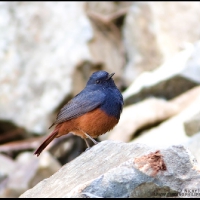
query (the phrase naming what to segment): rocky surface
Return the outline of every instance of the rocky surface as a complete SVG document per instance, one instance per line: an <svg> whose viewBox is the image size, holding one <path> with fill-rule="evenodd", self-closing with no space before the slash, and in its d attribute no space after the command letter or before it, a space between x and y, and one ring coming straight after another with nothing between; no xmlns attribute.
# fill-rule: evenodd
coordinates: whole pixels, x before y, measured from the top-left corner
<svg viewBox="0 0 200 200"><path fill-rule="evenodd" d="M192 155L182 146L172 146L166 149L155 149L142 144L125 143L110 141L103 141L80 155L79 157L62 167L59 171L49 178L42 181L34 187L20 196L22 198L33 198L70 197L100 197L107 198L144 197L169 196L174 197L178 195L182 190L190 188L199 188L200 184L200 175L199 166ZM100 159L102 164L99 166Z"/></svg>

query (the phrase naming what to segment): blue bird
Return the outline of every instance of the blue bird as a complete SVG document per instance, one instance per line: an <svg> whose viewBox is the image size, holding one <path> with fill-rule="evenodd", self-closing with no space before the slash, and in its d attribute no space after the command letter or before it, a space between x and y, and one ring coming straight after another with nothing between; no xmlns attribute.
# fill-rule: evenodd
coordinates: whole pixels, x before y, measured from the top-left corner
<svg viewBox="0 0 200 200"><path fill-rule="evenodd" d="M113 78L114 73L109 74L105 71L97 71L92 74L89 79L84 89L67 103L59 112L55 121L50 127L56 125L53 131L45 140L34 153L38 156L53 139L69 133L79 136L84 139L89 149L90 147L86 139L87 138L91 139L96 145L98 143L92 138L96 138L101 135L114 128L114 126L118 123L123 107L123 98L121 93L115 84Z"/></svg>

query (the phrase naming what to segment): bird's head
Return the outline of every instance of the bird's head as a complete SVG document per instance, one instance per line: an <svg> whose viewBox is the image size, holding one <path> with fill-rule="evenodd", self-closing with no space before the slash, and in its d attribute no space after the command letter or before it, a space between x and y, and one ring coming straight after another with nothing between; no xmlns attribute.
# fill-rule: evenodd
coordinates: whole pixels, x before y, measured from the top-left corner
<svg viewBox="0 0 200 200"><path fill-rule="evenodd" d="M94 72L90 77L88 81L86 86L88 87L89 86L94 86L98 88L103 88L112 87L116 87L116 86L113 79L112 80L112 76L116 73L113 73L109 74L108 72L104 71L96 71L98 72Z"/></svg>

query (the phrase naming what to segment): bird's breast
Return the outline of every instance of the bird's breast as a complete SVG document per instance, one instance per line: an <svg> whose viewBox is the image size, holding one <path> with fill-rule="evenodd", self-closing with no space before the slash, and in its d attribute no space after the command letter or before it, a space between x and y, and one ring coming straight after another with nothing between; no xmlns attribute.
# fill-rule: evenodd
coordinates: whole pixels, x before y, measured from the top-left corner
<svg viewBox="0 0 200 200"><path fill-rule="evenodd" d="M94 109L94 110L84 114L84 115L78 117L67 121L57 125L59 128L59 132L57 137L59 137L68 133L71 132L83 138L86 138L86 136L84 133L84 132L90 135L91 137L96 138L100 135L105 133L110 130L117 124L119 120L116 117L107 115L108 114L98 108L96 109Z"/></svg>
<svg viewBox="0 0 200 200"><path fill-rule="evenodd" d="M80 130L82 130L87 133L91 136L95 138L102 134L103 134L110 130L118 123L118 119L116 117L108 115L107 113L102 110L98 108L85 114L76 119L78 120L78 126Z"/></svg>

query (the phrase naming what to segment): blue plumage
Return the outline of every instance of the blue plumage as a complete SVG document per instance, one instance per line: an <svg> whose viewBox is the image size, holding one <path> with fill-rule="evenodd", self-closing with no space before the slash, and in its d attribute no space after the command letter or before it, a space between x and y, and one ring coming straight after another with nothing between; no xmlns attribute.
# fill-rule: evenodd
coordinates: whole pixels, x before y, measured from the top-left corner
<svg viewBox="0 0 200 200"><path fill-rule="evenodd" d="M123 98L120 92L116 86L112 78L114 74L109 74L105 71L98 71L94 73L93 73L87 83L85 88L71 100L64 106L58 114L56 120L52 125L61 123L68 120L78 117L86 113L95 109L95 108L99 108L107 114L111 116L115 116L118 120L122 111L123 105Z"/></svg>

